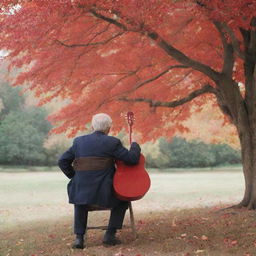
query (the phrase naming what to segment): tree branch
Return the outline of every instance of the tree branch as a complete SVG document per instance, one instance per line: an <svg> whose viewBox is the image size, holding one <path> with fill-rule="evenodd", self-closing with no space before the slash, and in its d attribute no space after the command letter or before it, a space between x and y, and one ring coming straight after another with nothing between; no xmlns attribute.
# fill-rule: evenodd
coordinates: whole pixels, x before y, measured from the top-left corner
<svg viewBox="0 0 256 256"><path fill-rule="evenodd" d="M95 32L94 35L88 42L89 43L90 43L98 36L102 34L103 34L108 31L108 30L111 25L112 24L107 24L105 28L102 30L96 33ZM93 28L91 28L89 29L88 28L87 35L89 35L93 34L91 31L90 30L92 29L93 31ZM91 27L95 27L96 28L98 24L96 24Z"/></svg>
<svg viewBox="0 0 256 256"><path fill-rule="evenodd" d="M156 80L167 73L172 69L179 68L189 68L188 66L182 65L173 65L175 66L171 66L166 69L158 74L140 83L131 89L125 92L125 93L129 93L133 92L143 86L152 82Z"/></svg>
<svg viewBox="0 0 256 256"><path fill-rule="evenodd" d="M232 79L232 75L234 66L234 60L235 62L233 51L234 53L233 45L229 43L228 42L224 31L224 27L222 23L218 21L214 21L213 23L218 31L220 35L223 46L224 55L224 59L222 71L225 75L229 75L227 76Z"/></svg>
<svg viewBox="0 0 256 256"><path fill-rule="evenodd" d="M201 88L192 92L186 97L182 98L182 99L169 102L165 102L157 101L151 99L143 98L136 98L130 99L132 98L122 97L117 100L128 102L143 102L148 103L150 107L165 107L174 108L176 107L184 104L205 93L211 93L216 94L217 92L217 90L210 85L206 85Z"/></svg>
<svg viewBox="0 0 256 256"><path fill-rule="evenodd" d="M256 88L255 78L256 74L256 19L254 16L251 20L251 28L247 30L240 27L240 31L243 37L245 57L244 67L245 79L245 98L247 105L248 109L254 109L254 103L256 99L256 92L255 94Z"/></svg>
<svg viewBox="0 0 256 256"><path fill-rule="evenodd" d="M218 21L214 21L213 23L218 31L219 32L222 43L224 49L226 49L228 45L227 40L225 36L225 33L223 31L223 27L222 23Z"/></svg>
<svg viewBox="0 0 256 256"><path fill-rule="evenodd" d="M164 39L160 37L157 32L153 31L145 30L145 26L144 29L140 31L135 31L145 35L155 41L158 46L162 49L169 55L179 62L184 65L192 68L206 75L216 82L219 80L219 72L218 72L214 70L210 67L198 61L194 60L190 58L180 51L171 45L167 43ZM91 13L96 17L115 25L123 30L128 31L128 29L126 26L119 22L114 19L110 18L98 13L94 10L90 10Z"/></svg>
<svg viewBox="0 0 256 256"><path fill-rule="evenodd" d="M125 31L128 31L128 28L124 25L116 20L105 16L96 12L97 11L91 10L90 9L90 14L91 12L94 16L107 22L115 25Z"/></svg>
<svg viewBox="0 0 256 256"><path fill-rule="evenodd" d="M228 34L230 38L233 45L233 47L237 56L244 60L245 60L245 55L243 51L242 51L240 47L240 43L236 37L233 31L227 24L223 23L222 24L222 25L225 30Z"/></svg>
<svg viewBox="0 0 256 256"><path fill-rule="evenodd" d="M228 34L229 35L232 42L233 47L237 55L238 56L242 59L244 60L245 56L244 57L244 52L241 50L240 45L240 44L233 31L227 24L223 23L222 24L222 25L225 30ZM213 9L209 8L206 4L201 2L202 1L197 0L196 3L197 4L202 8L203 8L209 11L213 11Z"/></svg>
<svg viewBox="0 0 256 256"><path fill-rule="evenodd" d="M63 42L56 39L55 41L60 44L66 47L74 48L75 47L86 47L90 46L101 45L105 44L123 34L124 34L124 32L120 32L114 35L114 36L109 38L104 41L92 43L82 44L66 44Z"/></svg>
<svg viewBox="0 0 256 256"><path fill-rule="evenodd" d="M159 36L157 32L150 32L145 34L147 35L147 36L156 42L157 45L164 50L167 54L171 56L176 60L183 64L184 65L188 66L204 74L209 77L214 81L217 82L219 79L219 73L208 66L198 61L194 60L190 58L180 51L168 43L162 38Z"/></svg>
<svg viewBox="0 0 256 256"><path fill-rule="evenodd" d="M255 59L256 53L256 17L254 17L251 19L250 26L251 24L250 35L250 48L253 55L254 60Z"/></svg>

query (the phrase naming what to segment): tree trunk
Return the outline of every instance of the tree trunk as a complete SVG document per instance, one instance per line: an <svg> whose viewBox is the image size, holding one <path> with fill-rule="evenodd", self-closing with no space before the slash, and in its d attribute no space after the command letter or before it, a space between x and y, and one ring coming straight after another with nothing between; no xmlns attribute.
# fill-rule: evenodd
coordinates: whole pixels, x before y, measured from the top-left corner
<svg viewBox="0 0 256 256"><path fill-rule="evenodd" d="M239 135L241 147L242 163L245 182L245 189L244 196L242 200L239 204L238 206L241 207L248 207L249 209L249 204L251 208L252 206L251 200L252 201L254 201L252 197L253 185L252 179L253 173L253 165L252 156L253 154L251 144L251 140L250 136L249 131L248 132L240 133Z"/></svg>
<svg viewBox="0 0 256 256"><path fill-rule="evenodd" d="M239 133L239 137L241 146L242 161L244 177L245 181L245 189L244 196L242 200L238 206L241 207L246 207L249 209L256 209L256 123L254 119L249 117L247 113L243 113L243 117L241 121L240 117L236 126ZM245 123L244 120L249 120Z"/></svg>
<svg viewBox="0 0 256 256"><path fill-rule="evenodd" d="M255 116L256 110L256 105L252 103L250 98L250 104L244 100L240 93L237 85L230 79L226 79L223 76L220 82L223 85L220 88L219 92L217 96L219 106L224 113L230 117L231 121L236 127L239 136L241 148L242 161L244 177L245 181L245 190L243 200L236 206L241 207L246 207L249 209L256 209L256 120Z"/></svg>
<svg viewBox="0 0 256 256"><path fill-rule="evenodd" d="M241 145L242 157L243 168L245 179L245 192L244 197L239 206L247 207L249 209L256 209L256 65L255 61L256 55L256 35L255 30L251 30L245 31L245 29L242 33L244 39L245 53L244 69L245 79L245 101L244 99L245 110L241 118L243 120L247 120L244 122L238 122L237 128L239 132L239 136ZM251 22L251 25L255 27L256 23L256 18L254 17Z"/></svg>

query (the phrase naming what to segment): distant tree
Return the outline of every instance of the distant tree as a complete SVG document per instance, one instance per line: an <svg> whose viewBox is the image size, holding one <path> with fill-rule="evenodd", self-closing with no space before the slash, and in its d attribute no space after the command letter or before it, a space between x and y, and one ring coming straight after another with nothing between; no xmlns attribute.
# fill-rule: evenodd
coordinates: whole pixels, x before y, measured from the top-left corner
<svg viewBox="0 0 256 256"><path fill-rule="evenodd" d="M171 143L164 139L161 139L159 146L160 148L160 152L170 156L169 165L171 167L203 167L210 166L214 165L215 159L214 154L210 152L210 146L202 142L194 140L188 143L185 139L181 138L174 137Z"/></svg>
<svg viewBox="0 0 256 256"><path fill-rule="evenodd" d="M48 133L51 128L50 124L46 119L47 114L44 109L36 107L29 107L25 105L25 96L20 94L20 89L11 87L6 83L0 84L0 99L2 100L3 108L0 114L0 164L7 164L45 164L47 152L43 145Z"/></svg>
<svg viewBox="0 0 256 256"><path fill-rule="evenodd" d="M198 167L207 167L224 165L231 164L237 164L241 163L241 156L240 151L233 148L226 144L207 144L203 142L198 140L194 140L188 141L186 139L179 137L174 137L170 142L165 138L159 138L158 148L155 148L154 152L145 151L147 161L147 165L151 167L162 168L169 168L173 167L177 168ZM157 155L155 158L155 149Z"/></svg>
<svg viewBox="0 0 256 256"><path fill-rule="evenodd" d="M47 113L43 113L41 109L31 109L28 111L12 112L7 115L5 119L1 122L0 127L0 163L5 164L44 164L45 160L45 150L43 146L44 141L51 127L42 117L45 118L46 114Z"/></svg>
<svg viewBox="0 0 256 256"><path fill-rule="evenodd" d="M14 88L10 86L7 82L4 82L0 84L0 98L2 107L0 109L0 123L4 118L4 117L10 113L10 112L19 110L20 111L24 106L24 102L25 100L23 96L21 96L21 89L16 87Z"/></svg>
<svg viewBox="0 0 256 256"><path fill-rule="evenodd" d="M215 165L236 164L241 164L241 155L240 151L233 148L226 144L212 144L211 147L211 151L215 156Z"/></svg>

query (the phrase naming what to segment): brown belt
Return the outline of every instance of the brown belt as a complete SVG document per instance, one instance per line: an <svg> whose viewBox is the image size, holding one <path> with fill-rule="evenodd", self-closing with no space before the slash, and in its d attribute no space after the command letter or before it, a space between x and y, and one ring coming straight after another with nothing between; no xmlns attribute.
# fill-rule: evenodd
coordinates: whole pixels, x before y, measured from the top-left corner
<svg viewBox="0 0 256 256"><path fill-rule="evenodd" d="M113 165L114 165L114 160L113 158L103 157L79 157L81 158L76 158L73 162L73 167L75 171L81 171L96 170L100 170L108 168Z"/></svg>

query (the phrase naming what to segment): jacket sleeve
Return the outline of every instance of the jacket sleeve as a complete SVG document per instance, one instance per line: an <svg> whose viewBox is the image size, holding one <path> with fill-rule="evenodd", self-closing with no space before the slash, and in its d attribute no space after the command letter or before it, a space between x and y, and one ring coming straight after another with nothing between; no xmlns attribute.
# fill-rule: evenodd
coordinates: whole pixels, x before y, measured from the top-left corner
<svg viewBox="0 0 256 256"><path fill-rule="evenodd" d="M118 139L116 146L113 153L114 157L119 160L123 161L128 165L134 165L138 163L139 162L141 149L139 145L135 142L132 143L130 147L130 150L128 150L124 147L123 146L120 140Z"/></svg>
<svg viewBox="0 0 256 256"><path fill-rule="evenodd" d="M74 143L73 146L68 149L64 154L62 154L58 161L58 165L59 167L66 176L71 179L75 174L75 172L72 165L74 158L75 160L74 147Z"/></svg>

